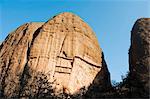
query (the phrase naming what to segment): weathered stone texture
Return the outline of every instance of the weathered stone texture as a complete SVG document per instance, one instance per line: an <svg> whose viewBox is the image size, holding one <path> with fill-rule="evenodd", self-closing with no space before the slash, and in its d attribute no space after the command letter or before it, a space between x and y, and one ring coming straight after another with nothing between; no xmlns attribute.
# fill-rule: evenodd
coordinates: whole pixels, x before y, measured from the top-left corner
<svg viewBox="0 0 150 99"><path fill-rule="evenodd" d="M19 81L19 77L22 73L24 69L25 65L27 61L27 52L29 44L31 43L33 34L37 28L38 28L44 23L28 23L23 25L18 28L13 32L6 37L5 41L1 44L0 49L0 86L2 91L5 91L2 93L4 93L10 96L18 89Z"/></svg>
<svg viewBox="0 0 150 99"><path fill-rule="evenodd" d="M51 19L45 23L28 23L20 27L8 36L6 40L1 44L0 49L0 76L1 74L0 80L1 88L3 93L8 96L13 96L13 95L17 89L20 95L20 91L22 91L24 86L28 87L32 84L35 74L37 74L33 72L41 72L47 76L50 82L55 82L55 86L56 90L62 89L69 94L73 94L78 91L83 87L88 87L92 83L98 72L105 72L107 73L102 73L101 77L108 77L109 73L108 71L101 71L102 66L107 66L102 64L102 52L95 35L91 28L77 16L73 14L69 13L62 13ZM110 78L105 79L99 83L105 83L110 85Z"/></svg>
<svg viewBox="0 0 150 99"><path fill-rule="evenodd" d="M129 66L131 79L132 86L137 87L137 89L140 85L142 87L140 88L144 88L144 90L147 94L147 95L149 94L150 82L149 83L150 77L150 73L149 75L150 69L149 71L150 67L150 19L148 18L143 18L138 20L137 20L132 30L131 39L131 46L129 52L129 62L130 68ZM140 90L143 91L142 89Z"/></svg>

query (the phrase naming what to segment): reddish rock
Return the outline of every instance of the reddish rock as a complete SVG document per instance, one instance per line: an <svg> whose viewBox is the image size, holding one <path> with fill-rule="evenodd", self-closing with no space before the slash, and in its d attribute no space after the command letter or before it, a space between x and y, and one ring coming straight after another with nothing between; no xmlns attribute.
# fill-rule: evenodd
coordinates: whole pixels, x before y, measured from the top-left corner
<svg viewBox="0 0 150 99"><path fill-rule="evenodd" d="M149 95L150 81L149 83L150 77L149 73L150 67L150 18L144 18L137 20L132 30L131 39L131 46L129 52L129 65L131 85L131 90L137 90L141 92L140 94L147 96Z"/></svg>
<svg viewBox="0 0 150 99"><path fill-rule="evenodd" d="M95 78L98 73L101 72L97 79L99 79L98 84L100 86L106 85L110 86L109 70L100 68L107 68L105 63L103 63L104 59L102 57L102 51L99 45L95 34L89 26L81 19L77 16L71 13L62 13L51 19L45 23L28 23L23 25L18 28L12 33L7 37L0 47L0 82L1 94L8 97L19 96L33 96L37 94L40 94L40 90L43 89L42 93L43 92L47 92L48 88L46 89L42 88L44 84L37 88L37 85L40 84L44 80L39 79L37 74L40 72L42 76L47 78L46 83L53 82L52 87L56 93L62 90L66 93L73 94L77 92L82 88L88 88ZM39 80L37 83L37 78Z"/></svg>

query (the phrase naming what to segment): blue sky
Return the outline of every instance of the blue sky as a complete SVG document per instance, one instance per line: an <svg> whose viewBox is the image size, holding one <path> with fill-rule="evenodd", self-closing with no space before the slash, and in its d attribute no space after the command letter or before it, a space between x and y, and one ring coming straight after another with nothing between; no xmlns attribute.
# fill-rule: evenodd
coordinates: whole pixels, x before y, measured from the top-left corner
<svg viewBox="0 0 150 99"><path fill-rule="evenodd" d="M121 75L125 75L128 70L128 51L130 44L130 32L135 21L140 18L143 17L150 17L150 4L149 0L0 0L0 42L2 42L8 34L19 26L27 22L44 22L51 18L53 16L62 12L72 12L78 15L79 16L87 23L91 26L97 37L100 45L104 52L105 57L109 70L111 74L111 79L113 80L120 81L121 79Z"/></svg>

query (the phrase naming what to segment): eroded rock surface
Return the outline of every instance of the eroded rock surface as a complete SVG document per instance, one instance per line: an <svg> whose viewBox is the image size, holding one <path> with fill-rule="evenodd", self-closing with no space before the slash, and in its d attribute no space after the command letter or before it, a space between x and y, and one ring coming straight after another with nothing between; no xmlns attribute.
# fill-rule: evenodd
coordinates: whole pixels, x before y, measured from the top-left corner
<svg viewBox="0 0 150 99"><path fill-rule="evenodd" d="M18 93L19 87L20 81L19 81L22 74L24 70L24 68L27 62L27 56L28 52L27 52L29 47L28 47L31 42L33 38L33 34L38 28L42 26L43 23L28 23L23 25L18 28L13 32L6 37L5 41L1 44L0 49L0 84L1 94L7 95L8 96L12 96L14 92L15 94L17 90Z"/></svg>
<svg viewBox="0 0 150 99"><path fill-rule="evenodd" d="M148 97L149 94L150 82L149 83L150 78L149 72L150 66L150 19L148 18L143 18L138 20L137 20L132 30L131 39L131 46L129 52L129 62L130 68L129 66L130 71L130 75L129 75L131 79L130 80L131 86L131 90L134 91L138 91L139 93L137 94L143 96Z"/></svg>
<svg viewBox="0 0 150 99"><path fill-rule="evenodd" d="M23 25L18 28L6 38L4 42L0 45L0 87L2 96L12 97L15 96L33 96L40 93L39 89L46 93L48 89L41 87L45 86L43 85L37 88L35 81L38 79L37 74L39 71L42 75L46 76L46 82L53 83L52 88L56 93L61 90L68 94L73 94L77 92L82 88L88 88L95 78L98 73L102 74L95 79L100 79L97 85L107 87L102 85L110 86L109 70L100 68L107 68L105 63L103 64L104 59L102 57L102 51L99 45L96 37L94 33L90 27L77 16L73 14L69 13L63 13L56 16L45 23L28 23Z"/></svg>

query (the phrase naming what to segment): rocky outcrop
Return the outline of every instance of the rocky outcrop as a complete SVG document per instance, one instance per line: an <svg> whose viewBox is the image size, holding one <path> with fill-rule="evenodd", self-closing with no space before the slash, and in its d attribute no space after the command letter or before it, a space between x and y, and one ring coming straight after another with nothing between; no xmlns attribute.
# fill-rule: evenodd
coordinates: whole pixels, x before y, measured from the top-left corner
<svg viewBox="0 0 150 99"><path fill-rule="evenodd" d="M90 98L92 99L99 98L149 98L149 83L150 77L149 73L150 61L150 18L143 18L136 21L131 32L131 45L129 51L129 73L118 86L111 87L110 78L110 74L107 67L102 50L99 46L96 36L92 30L82 19L75 15L71 13L62 13L43 23L27 23L21 26L7 36L4 42L1 43L0 48L0 97L9 98L19 98L23 97L28 98L72 98Z"/></svg>
<svg viewBox="0 0 150 99"><path fill-rule="evenodd" d="M83 88L88 88L95 78L96 83L100 89L110 87L111 85L110 83L109 72L102 56L102 51L99 45L96 37L94 33L90 27L77 16L73 14L69 13L63 13L54 17L45 23L28 23L23 25L18 28L12 33L7 37L0 47L0 82L1 96L13 97L17 96L20 97L40 95L41 91L44 94L49 93L50 87L56 95L59 92L70 94L75 94ZM39 72L41 76L39 78Z"/></svg>
<svg viewBox="0 0 150 99"><path fill-rule="evenodd" d="M31 44L31 40L32 42L34 32L40 27L41 27L43 23L28 23L26 24L25 24L16 29L16 30L8 35L3 43L1 44L0 49L0 82L1 96L12 96L18 94L20 87L20 79L23 72L25 68L25 66L27 62L28 52L29 44Z"/></svg>
<svg viewBox="0 0 150 99"><path fill-rule="evenodd" d="M133 27L132 31L131 32L131 46L129 52L129 64L130 76L129 74L131 86L131 91L138 91L138 93L137 97L142 96L148 97L149 94L150 82L149 83L150 77L149 73L150 67L150 19L148 18L144 18L137 20Z"/></svg>
<svg viewBox="0 0 150 99"><path fill-rule="evenodd" d="M150 18L141 18L136 21L131 32L131 45L129 51L129 71L125 78L122 79L122 82L121 82L112 88L111 87L107 90L104 91L98 90L102 88L96 89L99 87L95 87L94 88L95 84L94 82L90 87L88 91L85 95L86 98L96 99L101 97L102 98L139 98L149 99L150 95L149 93L150 85L150 74L149 76L150 70ZM107 67L106 65L105 67Z"/></svg>

